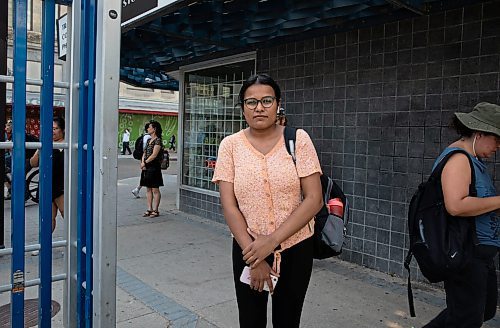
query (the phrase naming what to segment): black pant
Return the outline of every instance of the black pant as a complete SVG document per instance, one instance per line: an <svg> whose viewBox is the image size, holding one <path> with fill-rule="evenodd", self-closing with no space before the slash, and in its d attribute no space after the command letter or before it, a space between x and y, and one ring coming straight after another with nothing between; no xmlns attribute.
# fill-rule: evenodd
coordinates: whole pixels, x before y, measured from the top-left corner
<svg viewBox="0 0 500 328"><path fill-rule="evenodd" d="M290 328L299 327L302 309L311 274L312 270L313 256L313 248L312 237L305 240L282 252L281 256L280 277L274 290L272 298L272 320L274 328ZM267 308L268 292L264 291L260 292L253 290L246 284L240 282L240 277L243 269L246 265L242 258L242 250L233 238L233 269L236 293L239 312L239 323L241 327L255 328L266 327L267 321ZM273 259L273 255L270 255L266 260L271 266Z"/></svg>
<svg viewBox="0 0 500 328"><path fill-rule="evenodd" d="M453 327L454 328L470 328L481 327L483 322L489 320L495 316L498 292L497 287L497 281L494 262L494 258L498 251L497 247L485 245L476 246L474 256L464 270L451 279L444 282L446 297L447 308L423 328Z"/></svg>
<svg viewBox="0 0 500 328"><path fill-rule="evenodd" d="M129 142L123 142L122 153L123 156L127 150L128 152L129 156L132 153L130 148L129 146Z"/></svg>

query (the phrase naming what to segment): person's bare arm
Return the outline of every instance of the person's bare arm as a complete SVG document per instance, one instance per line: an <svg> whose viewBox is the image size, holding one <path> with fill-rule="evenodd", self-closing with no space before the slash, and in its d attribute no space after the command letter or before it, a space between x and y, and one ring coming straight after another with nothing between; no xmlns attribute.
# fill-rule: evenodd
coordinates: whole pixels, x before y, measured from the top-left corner
<svg viewBox="0 0 500 328"><path fill-rule="evenodd" d="M34 154L29 160L30 166L33 167L38 167L39 165L39 150L37 149Z"/></svg>
<svg viewBox="0 0 500 328"><path fill-rule="evenodd" d="M143 150L143 154L141 158L140 166L141 170L145 170L145 153Z"/></svg>
<svg viewBox="0 0 500 328"><path fill-rule="evenodd" d="M500 196L486 197L482 198L469 196L469 186L471 182L471 170L469 161L465 154L455 154L447 162L443 170L441 178L445 206L449 214L456 216L475 216L494 211L500 208Z"/></svg>
<svg viewBox="0 0 500 328"><path fill-rule="evenodd" d="M320 178L320 173L315 173L311 175L300 179L301 186L303 195L303 199L300 205L296 208L279 228L269 235L258 235L250 231L255 240L249 245L243 249L244 260L254 268L277 248L280 244L298 231L306 225L321 208L323 204L322 193Z"/></svg>
<svg viewBox="0 0 500 328"><path fill-rule="evenodd" d="M223 214L227 224L231 232L241 248L243 249L251 243L252 241L251 237L247 231L247 224L243 216L238 207L237 201L234 192L234 184L230 182L222 181L219 182L220 196Z"/></svg>
<svg viewBox="0 0 500 328"><path fill-rule="evenodd" d="M156 145L153 147L153 151L151 155L144 161L146 164L151 162L156 159L156 158L161 150L161 146L160 145Z"/></svg>

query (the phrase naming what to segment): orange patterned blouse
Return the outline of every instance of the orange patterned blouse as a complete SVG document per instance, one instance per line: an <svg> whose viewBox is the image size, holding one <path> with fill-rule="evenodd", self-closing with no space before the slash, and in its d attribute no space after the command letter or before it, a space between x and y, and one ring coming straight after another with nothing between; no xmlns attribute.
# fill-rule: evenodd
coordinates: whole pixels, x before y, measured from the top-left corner
<svg viewBox="0 0 500 328"><path fill-rule="evenodd" d="M313 144L308 134L304 130L298 129L296 139L296 167L285 146L284 136L280 139L268 154L264 155L254 148L245 136L243 130L223 139L220 145L214 175L212 181L216 183L223 181L233 183L235 196L240 210L249 228L258 234L269 235L277 229L301 203L301 189L299 177L306 177L317 172L322 173L319 161ZM281 244L281 250L275 253L275 260L274 269L279 272L280 252L300 242L313 235L314 229L314 221L312 217L309 223Z"/></svg>

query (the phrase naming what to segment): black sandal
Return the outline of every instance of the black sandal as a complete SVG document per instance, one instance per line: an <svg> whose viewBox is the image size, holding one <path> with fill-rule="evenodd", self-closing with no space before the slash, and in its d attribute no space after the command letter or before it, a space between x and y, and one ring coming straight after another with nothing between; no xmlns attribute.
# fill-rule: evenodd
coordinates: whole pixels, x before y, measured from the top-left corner
<svg viewBox="0 0 500 328"><path fill-rule="evenodd" d="M151 218L158 217L159 215L159 211L157 210L152 210L149 216Z"/></svg>
<svg viewBox="0 0 500 328"><path fill-rule="evenodd" d="M155 212L152 210L147 210L143 213L143 217L147 217L151 216L152 212Z"/></svg>

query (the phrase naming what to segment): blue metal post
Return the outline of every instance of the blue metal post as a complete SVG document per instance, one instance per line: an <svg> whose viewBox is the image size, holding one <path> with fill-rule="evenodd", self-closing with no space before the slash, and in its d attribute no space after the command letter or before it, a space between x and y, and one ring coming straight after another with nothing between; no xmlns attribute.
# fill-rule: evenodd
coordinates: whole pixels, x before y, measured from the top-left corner
<svg viewBox="0 0 500 328"><path fill-rule="evenodd" d="M84 0L81 4L82 13L81 26L81 41L80 56L81 60L80 73L80 79L79 143L79 179L78 230L77 245L79 250L85 248L86 252L78 252L78 280L77 305L78 327L92 327L92 284L93 274L92 267L93 205L93 160L94 133L95 63L95 52L96 0ZM85 281L85 288L81 287Z"/></svg>
<svg viewBox="0 0 500 328"><path fill-rule="evenodd" d="M81 0L80 49L79 112L78 161L78 204L77 259L77 282L78 286L77 293L77 327L85 327L88 320L87 315L87 307L86 291L88 290L87 281L87 256L90 255L87 242L87 207L86 203L89 192L87 189L87 178L89 171L87 165L88 161L87 156L90 152L86 151L88 130L88 122L87 118L89 107L89 92L88 85L90 85L89 74L89 57L88 53L89 41L89 32L90 24L89 20L90 12L90 5L89 0ZM85 249L85 254L82 250Z"/></svg>
<svg viewBox="0 0 500 328"><path fill-rule="evenodd" d="M86 223L85 227L86 231L86 285L85 296L86 304L85 309L87 321L86 322L86 328L91 328L92 324L93 310L92 306L93 276L93 204L94 190L93 186L94 178L93 174L94 160L93 152L94 146L94 124L95 102L95 74L96 60L95 56L96 50L96 0L89 0L88 24L88 45L87 49L88 63L88 94L87 129L87 168L86 191Z"/></svg>
<svg viewBox="0 0 500 328"><path fill-rule="evenodd" d="M11 282L13 286L11 296L11 315L13 328L24 328L24 299L25 277L24 247L25 245L25 213L24 206L25 184L25 132L26 110L26 77L27 55L27 0L16 0L14 7L14 20L15 24L14 33L14 78L13 91L14 95L13 100L13 130L12 185L11 237L13 250L12 257L12 265Z"/></svg>
<svg viewBox="0 0 500 328"><path fill-rule="evenodd" d="M52 256L52 152L53 148L52 143L54 75L55 4L54 0L44 0L43 5L42 36L42 76L43 84L41 90L41 110L40 114L41 132L41 140L42 146L40 150L40 160L39 164L40 170L40 175L39 229L39 238L41 247L39 261L39 272L40 276L39 295L39 325L41 328L50 327L51 324Z"/></svg>

